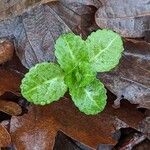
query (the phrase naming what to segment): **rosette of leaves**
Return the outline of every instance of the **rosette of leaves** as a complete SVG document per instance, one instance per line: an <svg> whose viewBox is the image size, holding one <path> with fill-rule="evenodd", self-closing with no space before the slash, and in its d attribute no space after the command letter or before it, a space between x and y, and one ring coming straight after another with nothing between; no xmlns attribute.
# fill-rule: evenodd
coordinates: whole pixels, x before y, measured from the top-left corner
<svg viewBox="0 0 150 150"><path fill-rule="evenodd" d="M106 90L102 82L97 79L96 76L97 72L104 72L109 71L115 67L119 62L120 57L123 50L123 43L121 37L116 33L110 30L103 29L92 33L85 41L79 36L78 36L73 33L69 33L61 35L57 40L55 46L55 55L57 59L58 64L46 62L41 63L31 68L22 81L21 88L22 95L30 102L40 105L44 105L49 104L60 99L65 93L68 89L74 103L79 109L82 112L88 115L94 115L102 111L105 107L107 98L106 94Z"/></svg>

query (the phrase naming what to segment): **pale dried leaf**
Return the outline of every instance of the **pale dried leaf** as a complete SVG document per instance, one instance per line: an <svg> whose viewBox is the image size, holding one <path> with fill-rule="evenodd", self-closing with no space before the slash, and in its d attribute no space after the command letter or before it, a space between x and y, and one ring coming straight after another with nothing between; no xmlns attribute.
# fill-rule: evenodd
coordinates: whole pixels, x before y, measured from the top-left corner
<svg viewBox="0 0 150 150"><path fill-rule="evenodd" d="M3 0L1 1L0 2L0 20L4 20L9 18L12 17L19 15L28 10L32 8L40 5L43 4L50 2L58 1L56 0L20 0L22 1L18 0Z"/></svg>
<svg viewBox="0 0 150 150"><path fill-rule="evenodd" d="M96 14L96 22L100 28L108 28L112 29L120 34L125 37L145 37L145 32L150 32L150 1L148 0L137 0L139 1L132 0L126 1L128 0L102 0L103 4L103 7L100 7Z"/></svg>

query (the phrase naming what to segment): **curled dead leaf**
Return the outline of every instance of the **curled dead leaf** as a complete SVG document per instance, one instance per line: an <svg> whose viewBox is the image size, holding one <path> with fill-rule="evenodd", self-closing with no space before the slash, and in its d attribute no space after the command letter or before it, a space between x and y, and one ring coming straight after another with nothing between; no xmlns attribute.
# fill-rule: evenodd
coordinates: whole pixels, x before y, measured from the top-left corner
<svg viewBox="0 0 150 150"><path fill-rule="evenodd" d="M14 51L14 47L13 43L8 40L4 39L0 39L0 64L4 63L10 60L11 60L11 59L13 56Z"/></svg>
<svg viewBox="0 0 150 150"><path fill-rule="evenodd" d="M21 108L17 103L5 100L1 100L0 98L0 111L1 111L8 114L12 116L16 116L21 114L22 113L22 109Z"/></svg>
<svg viewBox="0 0 150 150"><path fill-rule="evenodd" d="M11 143L11 139L10 135L6 129L7 128L3 127L0 123L0 149L2 147L6 147Z"/></svg>

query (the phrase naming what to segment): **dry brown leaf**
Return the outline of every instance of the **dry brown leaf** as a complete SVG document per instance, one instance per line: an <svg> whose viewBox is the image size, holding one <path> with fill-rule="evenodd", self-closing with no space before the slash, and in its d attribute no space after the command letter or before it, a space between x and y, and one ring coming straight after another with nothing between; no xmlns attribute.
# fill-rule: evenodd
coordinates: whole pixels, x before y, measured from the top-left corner
<svg viewBox="0 0 150 150"><path fill-rule="evenodd" d="M11 143L11 139L10 135L7 131L5 127L3 127L0 123L0 149L2 147L6 147Z"/></svg>
<svg viewBox="0 0 150 150"><path fill-rule="evenodd" d="M8 114L12 116L16 116L21 114L22 113L22 109L21 108L17 103L6 100L1 100L0 98L0 111L1 111Z"/></svg>
<svg viewBox="0 0 150 150"><path fill-rule="evenodd" d="M0 1L0 21L3 20L19 15L20 15L24 12L25 12L34 7L41 6L39 5L43 4L59 1L59 2L70 3L78 3L88 5L94 5L95 7L99 7L101 4L102 3L98 0L20 0L22 1L18 0L11 0L7 1Z"/></svg>
<svg viewBox="0 0 150 150"><path fill-rule="evenodd" d="M127 37L133 37L131 38L140 37L145 37L147 31L149 34L150 26L150 5L149 0L137 0L139 1L131 0L101 0L103 4L103 7L98 8L100 9L96 12L96 22L100 28L109 28L121 34L122 36Z"/></svg>
<svg viewBox="0 0 150 150"><path fill-rule="evenodd" d="M143 115L136 110L135 107L128 103L123 104L122 108L117 110L111 107L113 101L109 101L105 111L95 116L87 116L80 112L78 110L71 102L71 100L67 98L68 99L63 99L58 102L54 103L50 105L41 107L39 106L30 106L28 114L18 117L12 117L11 122L11 126L10 128L14 146L18 149L24 149L29 150L38 148L44 150L52 150L55 140L56 133L60 130L64 132L64 133L72 138L81 142L93 148L97 147L99 143L112 144L116 144L117 141L112 138L112 135L118 127L118 124L116 124L117 119L121 120L126 123L126 127L130 127L137 128L139 123L143 119Z"/></svg>
<svg viewBox="0 0 150 150"><path fill-rule="evenodd" d="M45 4L45 3L57 1L58 0L20 0L22 1L18 0L10 0L8 1L0 1L0 20L4 20L10 17L15 17L13 16L19 15L31 8L34 7L39 6L37 5Z"/></svg>
<svg viewBox="0 0 150 150"><path fill-rule="evenodd" d="M10 92L15 93L17 94L20 90L20 85L22 77L22 75L14 71L2 68L0 68L0 96L4 94L6 92Z"/></svg>
<svg viewBox="0 0 150 150"><path fill-rule="evenodd" d="M14 49L13 43L8 40L4 39L0 39L0 64L7 62L7 61L12 59L13 55Z"/></svg>

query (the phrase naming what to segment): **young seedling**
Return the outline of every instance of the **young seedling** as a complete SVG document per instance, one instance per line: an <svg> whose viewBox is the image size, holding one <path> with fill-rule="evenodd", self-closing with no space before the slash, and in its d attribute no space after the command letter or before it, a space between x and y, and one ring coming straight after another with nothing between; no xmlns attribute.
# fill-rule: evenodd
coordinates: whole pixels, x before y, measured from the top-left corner
<svg viewBox="0 0 150 150"><path fill-rule="evenodd" d="M80 111L88 115L94 115L104 110L106 103L107 98L106 94L106 90L102 82L96 78L97 72L105 72L109 71L115 67L119 62L123 49L123 43L121 37L116 33L110 30L103 29L92 33L86 40L82 40L80 36L78 36L73 33L64 34L59 37L56 42L55 47L55 55L57 59L58 64L51 63L45 62L38 64L31 68L22 81L21 88L21 93L28 101L38 105L44 105L49 104L60 99L60 97L63 97L65 93L68 89L74 103L78 107Z"/></svg>

